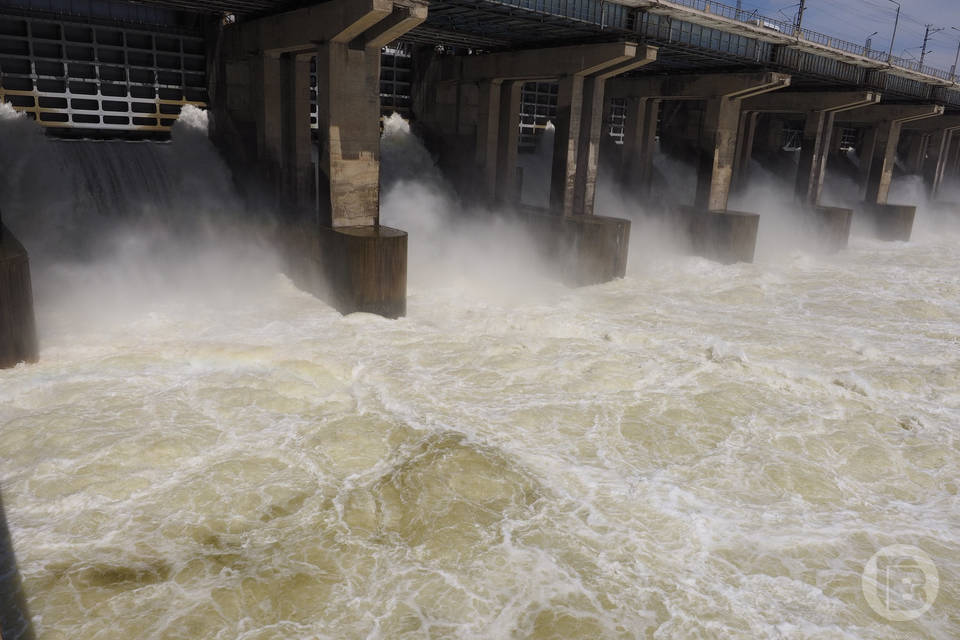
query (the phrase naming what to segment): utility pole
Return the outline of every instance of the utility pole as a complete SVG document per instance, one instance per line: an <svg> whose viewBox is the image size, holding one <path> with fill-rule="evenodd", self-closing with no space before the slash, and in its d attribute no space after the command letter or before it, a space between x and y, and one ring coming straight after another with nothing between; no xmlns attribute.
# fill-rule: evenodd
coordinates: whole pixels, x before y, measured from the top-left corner
<svg viewBox="0 0 960 640"><path fill-rule="evenodd" d="M901 7L900 3L895 0L887 0L897 6L895 22L889 50L888 55L888 59L887 61L888 65L892 65L892 61L894 46L894 42L897 28L898 24Z"/></svg>
<svg viewBox="0 0 960 640"><path fill-rule="evenodd" d="M960 62L960 42L958 42L958 47L956 56L954 64L951 70L951 76L954 83L956 83L957 79L957 75L956 74L958 62ZM950 27L954 30L960 32L960 30L956 27Z"/></svg>
<svg viewBox="0 0 960 640"><path fill-rule="evenodd" d="M742 0L737 0L736 7L736 20L740 21L740 18L742 10Z"/></svg>
<svg viewBox="0 0 960 640"><path fill-rule="evenodd" d="M805 10L806 0L800 0L799 7L795 24L794 35L798 37L802 26L802 21Z"/></svg>
<svg viewBox="0 0 960 640"><path fill-rule="evenodd" d="M920 64L921 70L927 53L927 46L930 36L940 31L942 31L946 28L936 28L931 24L927 24L926 27L920 59Z"/></svg>

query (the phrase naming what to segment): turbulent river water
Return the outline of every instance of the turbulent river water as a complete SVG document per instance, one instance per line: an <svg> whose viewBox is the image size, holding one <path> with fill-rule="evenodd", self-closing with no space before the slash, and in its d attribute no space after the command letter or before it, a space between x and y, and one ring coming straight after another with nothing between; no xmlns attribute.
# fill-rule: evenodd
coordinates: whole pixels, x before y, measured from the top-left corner
<svg viewBox="0 0 960 640"><path fill-rule="evenodd" d="M637 224L629 277L601 286L570 290L554 283L531 258L520 231L479 213L451 226L445 196L428 183L399 180L385 193L383 221L412 230L408 317L394 321L361 314L343 317L291 284L263 244L230 230L195 231L189 241L157 230L119 233L95 253L64 264L34 259L42 362L0 373L0 483L37 634L42 639L479 638L957 638L960 633L960 228L922 216L913 243L882 243L856 237L848 250L829 257L793 250L766 250L756 264L725 266L668 252ZM913 621L892 622L870 608L862 589L862 572L873 554L892 543L914 545L930 556L940 575L934 606ZM95 159L117 152L103 146L85 150Z"/></svg>

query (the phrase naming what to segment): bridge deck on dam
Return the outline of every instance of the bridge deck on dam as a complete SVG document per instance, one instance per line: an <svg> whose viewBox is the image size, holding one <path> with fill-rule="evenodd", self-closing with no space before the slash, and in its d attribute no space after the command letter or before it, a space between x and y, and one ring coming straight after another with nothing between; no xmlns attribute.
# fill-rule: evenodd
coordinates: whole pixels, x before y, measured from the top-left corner
<svg viewBox="0 0 960 640"><path fill-rule="evenodd" d="M886 101L935 103L960 109L960 86L950 74L889 56L884 53L806 30L794 31L791 24L753 17L721 3L698 0L625 0L621 3L597 0L431 0L428 19L404 36L404 45L390 47L384 58L381 98L386 109L408 113L410 101L409 45L426 45L456 50L493 51L608 40L636 39L659 47L658 60L633 73L716 73L767 69L791 74L793 90L868 90L882 92ZM212 17L231 13L242 20L314 3L307 0L147 0L138 4L121 0L82 4L63 0L0 0L0 97L50 128L149 133L169 131L184 104L207 104L207 34ZM524 104L550 103L552 87L529 87ZM525 108L521 143L542 118L530 119Z"/></svg>
<svg viewBox="0 0 960 640"><path fill-rule="evenodd" d="M759 64L822 81L830 81L958 106L960 101L956 75L824 34L796 27L780 19L763 17L714 0L622 0L618 3L604 0L432 0L429 19L407 36L413 40L484 49L515 48L546 42L635 35L661 47L660 68L707 67ZM146 4L195 12L216 13L232 12L241 16L271 13L310 4L310 0L215 0L200 2L188 0L146 0Z"/></svg>

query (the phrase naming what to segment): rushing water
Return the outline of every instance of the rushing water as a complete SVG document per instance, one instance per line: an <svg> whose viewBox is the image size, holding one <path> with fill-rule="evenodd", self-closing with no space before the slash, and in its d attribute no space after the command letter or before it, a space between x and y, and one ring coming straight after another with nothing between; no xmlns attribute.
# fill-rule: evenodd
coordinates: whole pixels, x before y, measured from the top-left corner
<svg viewBox="0 0 960 640"><path fill-rule="evenodd" d="M169 254L130 234L113 243L103 259L64 266L35 264L43 360L36 365L0 372L0 481L38 636L44 639L233 638L954 638L960 636L960 239L955 227L919 231L910 245L855 239L849 250L830 257L781 250L754 265L725 266L663 252L638 224L630 276L607 285L571 290L552 283L526 254L522 234L488 216L451 228L443 212L448 204L430 187L401 180L385 196L384 220L413 230L408 317L394 322L363 314L344 317L292 286L260 244L220 233ZM860 575L874 552L894 543L920 546L936 563L941 585L934 607L912 622L889 622L867 606Z"/></svg>

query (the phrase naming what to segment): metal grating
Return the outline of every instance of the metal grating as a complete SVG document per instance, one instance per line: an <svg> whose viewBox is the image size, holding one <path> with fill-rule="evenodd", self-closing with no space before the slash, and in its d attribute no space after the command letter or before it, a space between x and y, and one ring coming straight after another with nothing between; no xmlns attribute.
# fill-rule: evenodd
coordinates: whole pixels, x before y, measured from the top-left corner
<svg viewBox="0 0 960 640"><path fill-rule="evenodd" d="M169 34L123 27L99 27L75 22L0 15L0 98L45 126L57 128L87 128L128 131L169 131L185 103L204 107L207 101L205 47L202 38L180 34Z"/></svg>
<svg viewBox="0 0 960 640"><path fill-rule="evenodd" d="M382 115L389 115L395 112L400 114L409 119L411 110L412 64L412 49L410 45L405 43L399 43L384 48L381 57L380 91L381 111Z"/></svg>
<svg viewBox="0 0 960 640"><path fill-rule="evenodd" d="M850 151L856 148L859 136L859 131L855 128L843 127L840 131L840 139L838 144L840 151Z"/></svg>
<svg viewBox="0 0 960 640"><path fill-rule="evenodd" d="M544 130L548 122L555 121L557 112L558 92L559 86L558 82L529 82L524 84L521 94L519 149L521 153L531 153L536 150L537 138Z"/></svg>
<svg viewBox="0 0 960 640"><path fill-rule="evenodd" d="M383 48L381 55L381 75L380 90L381 116L388 116L395 112L409 119L411 115L412 87L412 48L409 43L399 42ZM317 108L317 91L316 62L315 57L311 62L311 88L310 97L311 129L318 129Z"/></svg>
<svg viewBox="0 0 960 640"><path fill-rule="evenodd" d="M614 98L609 100L607 128L607 134L613 139L615 144L621 145L624 144L625 132L625 127L627 119L627 100L624 98Z"/></svg>

